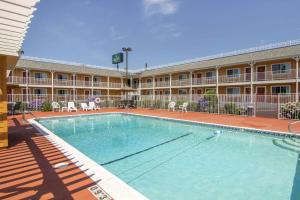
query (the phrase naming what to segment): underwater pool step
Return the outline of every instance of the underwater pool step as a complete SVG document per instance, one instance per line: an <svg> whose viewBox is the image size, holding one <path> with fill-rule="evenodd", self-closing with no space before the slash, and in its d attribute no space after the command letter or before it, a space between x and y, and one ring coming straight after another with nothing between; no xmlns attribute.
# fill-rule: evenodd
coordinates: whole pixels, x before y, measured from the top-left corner
<svg viewBox="0 0 300 200"><path fill-rule="evenodd" d="M286 143L284 140L280 139L273 139L273 144L278 147L286 150L298 153L300 153L300 146L294 146Z"/></svg>
<svg viewBox="0 0 300 200"><path fill-rule="evenodd" d="M297 142L293 140L289 139L284 139L283 142L287 144L288 145L289 145L300 148L300 143Z"/></svg>

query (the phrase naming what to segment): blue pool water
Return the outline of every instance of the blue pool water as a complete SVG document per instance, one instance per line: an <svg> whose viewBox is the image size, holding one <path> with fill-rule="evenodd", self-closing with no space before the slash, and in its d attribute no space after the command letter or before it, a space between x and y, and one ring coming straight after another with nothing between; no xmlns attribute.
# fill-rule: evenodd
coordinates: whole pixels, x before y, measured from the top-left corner
<svg viewBox="0 0 300 200"><path fill-rule="evenodd" d="M266 135L237 130L197 124L122 114L105 114L63 118L39 119L41 124L89 157L116 175L121 179L150 199L191 200L203 199L207 200L228 199L261 199L280 200L287 199L300 200L300 164L298 160L300 148L300 140Z"/></svg>

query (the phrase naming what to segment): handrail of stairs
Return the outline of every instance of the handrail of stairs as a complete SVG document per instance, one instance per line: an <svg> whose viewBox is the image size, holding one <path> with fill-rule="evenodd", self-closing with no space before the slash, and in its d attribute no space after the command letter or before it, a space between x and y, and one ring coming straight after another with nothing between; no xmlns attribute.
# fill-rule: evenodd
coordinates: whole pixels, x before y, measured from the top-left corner
<svg viewBox="0 0 300 200"><path fill-rule="evenodd" d="M23 111L22 114L22 118L23 122L28 122L25 116L25 114L30 114L33 118L38 119L31 111Z"/></svg>
<svg viewBox="0 0 300 200"><path fill-rule="evenodd" d="M300 121L297 120L297 121L290 122L288 125L288 131L291 133L300 134L300 132L295 132L292 130L292 126L298 123L300 123Z"/></svg>

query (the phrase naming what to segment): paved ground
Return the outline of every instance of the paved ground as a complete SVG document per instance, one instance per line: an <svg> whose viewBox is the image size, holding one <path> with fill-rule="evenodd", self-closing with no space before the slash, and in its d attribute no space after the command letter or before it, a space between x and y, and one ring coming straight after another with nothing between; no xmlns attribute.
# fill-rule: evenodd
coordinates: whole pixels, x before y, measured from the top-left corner
<svg viewBox="0 0 300 200"><path fill-rule="evenodd" d="M36 135L36 130L28 124L22 122L21 116L9 116L9 148L0 150L0 199L60 199L64 200L73 199L95 199L87 189L95 183L66 158L61 151L51 144L45 137ZM135 109L128 112L143 114L198 121L238 126L278 131L288 131L288 123L291 121L265 118L259 118L245 117L199 113L193 113L169 112L162 110ZM70 113L48 112L46 113L38 112L34 114L38 117L47 116L70 115ZM62 169L56 169L52 166L60 162L70 162L69 167ZM104 109L96 112L115 112L128 111L119 109ZM93 113L91 111L83 112L71 113L73 115L85 113ZM32 118L28 114L25 118ZM300 130L300 126L295 129Z"/></svg>

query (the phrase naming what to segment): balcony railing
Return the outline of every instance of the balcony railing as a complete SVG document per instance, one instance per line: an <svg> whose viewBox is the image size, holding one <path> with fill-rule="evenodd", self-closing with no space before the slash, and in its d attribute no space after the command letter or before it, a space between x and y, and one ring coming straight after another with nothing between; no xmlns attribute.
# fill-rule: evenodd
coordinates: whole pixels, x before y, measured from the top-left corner
<svg viewBox="0 0 300 200"><path fill-rule="evenodd" d="M251 80L251 74L249 73L245 73L247 74L241 74L229 75L225 75L219 76L219 82L220 84L225 83L231 83L246 82L250 82Z"/></svg>
<svg viewBox="0 0 300 200"><path fill-rule="evenodd" d="M182 79L180 80L172 80L172 84L171 82L172 86L189 86L190 84L190 79Z"/></svg>
<svg viewBox="0 0 300 200"><path fill-rule="evenodd" d="M203 85L216 84L216 77L204 77L202 78L194 78L193 81L193 85Z"/></svg>
<svg viewBox="0 0 300 200"><path fill-rule="evenodd" d="M170 82L168 81L158 81L155 83L155 87L169 87L170 86Z"/></svg>
<svg viewBox="0 0 300 200"><path fill-rule="evenodd" d="M148 83L142 83L141 86L143 88L153 88L153 86L152 82Z"/></svg>
<svg viewBox="0 0 300 200"><path fill-rule="evenodd" d="M13 76L9 76L8 78L7 76L7 83L10 84L26 84L27 82L26 77Z"/></svg>
<svg viewBox="0 0 300 200"><path fill-rule="evenodd" d="M52 85L52 80L48 78L41 78L29 77L28 80L28 84L31 85Z"/></svg>
<svg viewBox="0 0 300 200"><path fill-rule="evenodd" d="M107 88L108 86L107 82L103 82L95 81L93 84L94 87Z"/></svg>
<svg viewBox="0 0 300 200"><path fill-rule="evenodd" d="M65 79L67 80L63 79L56 79L52 80L54 81L54 86L73 86L73 82L74 81L70 80Z"/></svg>
<svg viewBox="0 0 300 200"><path fill-rule="evenodd" d="M296 79L296 70L285 70L283 71L272 71L260 72L256 72L252 75L254 75L253 80L256 81L266 81L283 80L291 80Z"/></svg>
<svg viewBox="0 0 300 200"><path fill-rule="evenodd" d="M110 89L111 88L121 88L121 83L111 82L109 84Z"/></svg>
<svg viewBox="0 0 300 200"><path fill-rule="evenodd" d="M90 81L83 81L77 80L76 82L76 86L81 87L92 87L92 82Z"/></svg>

